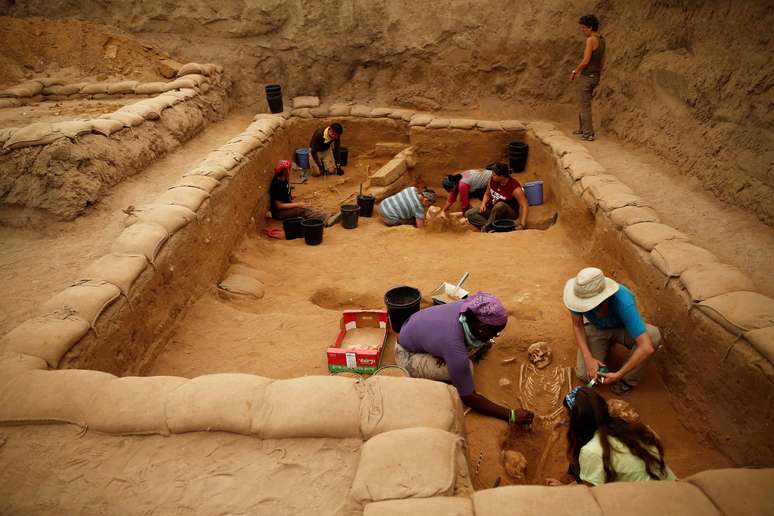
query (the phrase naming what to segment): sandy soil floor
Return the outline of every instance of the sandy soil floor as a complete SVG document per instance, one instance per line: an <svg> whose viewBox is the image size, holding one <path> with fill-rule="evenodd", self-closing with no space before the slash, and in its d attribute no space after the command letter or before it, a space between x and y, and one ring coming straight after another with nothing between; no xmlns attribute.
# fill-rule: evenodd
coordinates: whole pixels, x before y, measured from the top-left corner
<svg viewBox="0 0 774 516"><path fill-rule="evenodd" d="M357 465L361 443L358 439L317 439L261 440L251 437L220 432L183 434L170 436L121 437L89 433L81 437L77 428L68 426L5 427L0 434L0 513L34 515L66 514L179 515L248 514L260 515L293 514L340 514Z"/></svg>
<svg viewBox="0 0 774 516"><path fill-rule="evenodd" d="M148 374L193 376L216 372L235 371L282 378L327 372L325 349L334 344L343 308L382 308L384 292L401 284L416 286L426 295L442 281L455 282L465 270L472 273L465 286L469 291L485 290L499 295L511 313L508 326L490 355L476 367L477 390L492 399L507 406L519 406L519 368L526 363L526 348L535 341L548 341L554 352L553 368L573 367L576 354L569 319L560 297L564 280L591 263L574 242L572 227L557 225L546 231L529 230L506 234L452 233L428 233L409 227L386 228L378 218L360 218L358 229L347 230L338 225L326 230L322 246L307 247L302 240L283 241L249 233L234 253L234 259L257 270L267 292L261 300L220 298L215 287L191 306ZM467 417L471 467L476 488L492 487L500 476L500 484L522 483L507 477L499 459L503 443L524 453L530 464L524 483L542 483L545 476L562 476L567 467L563 449L564 437L557 434L556 444L545 453L551 432L541 427L508 437L505 423L470 413ZM628 399L664 440L669 463L680 476L701 470L732 465L722 454L701 442L680 424L679 408L672 407L657 370L651 368L642 384ZM297 188L298 199L315 200L319 206L332 206L357 186L362 167L350 167L345 178L313 179ZM393 333L382 363L392 363ZM543 467L537 468L541 455L545 455ZM633 286L628 277L617 278ZM501 378L510 382L502 388Z"/></svg>
<svg viewBox="0 0 774 516"><path fill-rule="evenodd" d="M4 334L33 313L35 307L76 279L77 273L92 261L108 252L113 240L123 229L126 216L121 210L130 205L138 206L151 201L165 189L176 182L184 171L246 127L252 119L252 115L234 113L221 122L212 124L199 135L137 175L122 182L90 212L72 222L52 223L42 229L16 228L0 226L0 282L10 294L0 298L0 333Z"/></svg>
<svg viewBox="0 0 774 516"><path fill-rule="evenodd" d="M22 127L34 122L57 122L73 120L97 118L101 115L114 112L123 106L137 102L139 97L131 97L107 100L88 100L46 101L35 104L13 108L6 108L0 109L0 128L13 127Z"/></svg>

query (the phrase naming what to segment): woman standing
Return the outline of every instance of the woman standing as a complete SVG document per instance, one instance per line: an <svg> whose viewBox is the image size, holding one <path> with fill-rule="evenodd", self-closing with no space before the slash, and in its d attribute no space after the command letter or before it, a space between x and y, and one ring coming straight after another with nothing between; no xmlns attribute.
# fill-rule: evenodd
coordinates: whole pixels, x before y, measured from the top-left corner
<svg viewBox="0 0 774 516"><path fill-rule="evenodd" d="M599 22L595 15L586 15L581 17L579 21L582 31L586 38L582 61L571 73L570 81L578 79L577 92L580 106L579 121L579 129L573 134L580 134L582 139L592 142L595 138L592 120L591 102L594 91L599 82L605 61L606 42L603 36L598 33Z"/></svg>
<svg viewBox="0 0 774 516"><path fill-rule="evenodd" d="M564 404L570 414L569 428L567 434L568 446L567 453L570 464L570 472L578 480L594 486L610 482L623 481L675 480L676 476L665 463L663 446L653 431L642 423L629 421L610 415L607 403L603 397L590 387L575 387L565 398ZM547 485L563 485L559 480L548 478Z"/></svg>

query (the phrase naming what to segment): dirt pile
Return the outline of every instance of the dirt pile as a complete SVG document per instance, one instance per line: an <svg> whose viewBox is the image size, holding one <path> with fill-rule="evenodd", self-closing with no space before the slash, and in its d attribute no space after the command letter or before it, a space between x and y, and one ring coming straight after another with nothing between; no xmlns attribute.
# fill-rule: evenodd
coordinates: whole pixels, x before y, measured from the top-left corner
<svg viewBox="0 0 774 516"><path fill-rule="evenodd" d="M89 77L97 77L99 81L111 78L130 78L138 80L151 81L174 77L177 67L173 67L169 56L141 43L116 29L76 20L53 20L42 18L22 18L0 17L0 47L4 48L0 56L0 87L12 86L27 79L49 76L74 80Z"/></svg>

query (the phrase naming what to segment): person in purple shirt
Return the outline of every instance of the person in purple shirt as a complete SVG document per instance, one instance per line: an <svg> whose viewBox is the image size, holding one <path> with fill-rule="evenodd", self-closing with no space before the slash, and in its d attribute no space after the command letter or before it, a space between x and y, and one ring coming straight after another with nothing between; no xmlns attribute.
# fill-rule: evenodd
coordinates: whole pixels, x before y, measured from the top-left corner
<svg viewBox="0 0 774 516"><path fill-rule="evenodd" d="M644 366L651 355L660 347L661 337L659 329L644 322L637 309L634 296L628 288L605 276L599 268L588 267L581 270L575 277L568 280L565 286L563 296L565 306L569 309L577 348L576 375L585 381L600 376L605 384L612 384L611 391L619 395L629 391L638 384ZM618 371L604 373L598 372L599 367L604 365L610 346L615 341L625 346L630 352L629 358ZM584 325L584 316L588 323Z"/></svg>
<svg viewBox="0 0 774 516"><path fill-rule="evenodd" d="M395 348L395 359L397 364L405 369L411 376L449 382L455 386L463 402L477 412L504 420L512 424L531 424L534 415L531 411L520 409L513 410L495 403L475 391L471 360L479 361L491 347L491 339L499 335L507 324L507 312L497 297L484 292L479 292L465 300L427 308L414 314L403 324Z"/></svg>

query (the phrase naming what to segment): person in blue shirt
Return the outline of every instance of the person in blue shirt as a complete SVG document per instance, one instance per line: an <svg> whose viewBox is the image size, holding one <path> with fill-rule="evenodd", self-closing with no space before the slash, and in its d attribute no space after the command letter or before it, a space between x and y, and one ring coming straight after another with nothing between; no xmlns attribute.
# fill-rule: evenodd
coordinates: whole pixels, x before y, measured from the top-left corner
<svg viewBox="0 0 774 516"><path fill-rule="evenodd" d="M610 389L615 394L623 394L638 384L644 366L649 357L660 347L661 337L659 329L643 321L637 309L634 296L628 288L605 276L599 268L588 267L583 269L566 283L563 295L564 304L570 310L575 340L578 347L576 366L576 375L585 381L602 376L603 383L611 385ZM618 371L603 373L598 371L605 363L612 342L618 342L630 351L629 358ZM584 317L588 322L584 324Z"/></svg>

